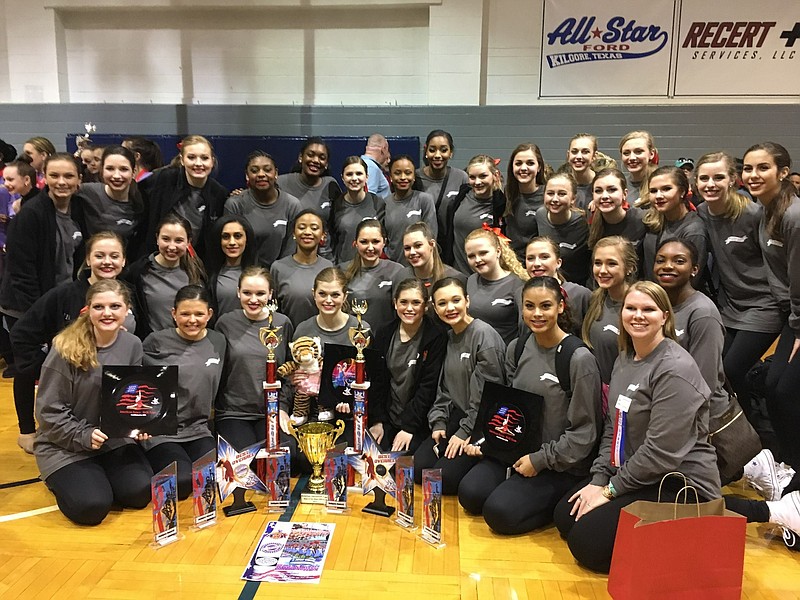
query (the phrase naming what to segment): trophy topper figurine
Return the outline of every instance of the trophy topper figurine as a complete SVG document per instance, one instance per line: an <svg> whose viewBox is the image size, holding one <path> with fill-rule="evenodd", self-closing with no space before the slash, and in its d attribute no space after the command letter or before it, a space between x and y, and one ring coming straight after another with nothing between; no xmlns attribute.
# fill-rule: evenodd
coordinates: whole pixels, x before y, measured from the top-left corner
<svg viewBox="0 0 800 600"><path fill-rule="evenodd" d="M273 328L273 316L277 309L277 302L271 301L264 305L263 311L267 313L268 322L267 326L259 328L259 338L261 342L268 350L268 360L274 360L274 350L281 344L281 338L279 334L281 327Z"/></svg>
<svg viewBox="0 0 800 600"><path fill-rule="evenodd" d="M86 147L92 143L89 135L96 132L96 125L90 122L86 122L84 126L86 133L83 135L77 135L75 140L77 148L75 154L76 158L80 156L80 152Z"/></svg>
<svg viewBox="0 0 800 600"><path fill-rule="evenodd" d="M367 312L368 304L366 300L360 302L356 301L352 302L351 307L352 311L355 315L358 321L358 326L349 328L349 337L352 344L357 350L357 361L364 361L363 351L369 344L371 340L369 327L364 327L362 320L363 315Z"/></svg>

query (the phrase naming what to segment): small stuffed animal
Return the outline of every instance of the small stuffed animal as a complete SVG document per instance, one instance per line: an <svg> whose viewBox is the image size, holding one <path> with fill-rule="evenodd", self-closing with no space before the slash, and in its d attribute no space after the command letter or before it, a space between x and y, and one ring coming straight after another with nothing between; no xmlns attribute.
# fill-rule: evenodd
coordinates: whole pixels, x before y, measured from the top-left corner
<svg viewBox="0 0 800 600"><path fill-rule="evenodd" d="M319 337L303 336L288 344L293 359L286 362L278 367L277 374L283 377L287 377L296 372L305 376L302 382L295 386L294 407L291 417L293 424L299 426L307 421L310 413L310 398L319 394L322 361L321 342Z"/></svg>

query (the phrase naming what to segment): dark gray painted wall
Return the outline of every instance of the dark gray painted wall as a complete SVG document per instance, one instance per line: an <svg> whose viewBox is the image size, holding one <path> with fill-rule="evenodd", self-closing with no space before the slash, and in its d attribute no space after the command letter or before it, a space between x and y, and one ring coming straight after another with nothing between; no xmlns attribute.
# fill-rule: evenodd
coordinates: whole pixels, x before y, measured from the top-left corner
<svg viewBox="0 0 800 600"><path fill-rule="evenodd" d="M364 136L376 131L388 135L425 137L430 129L441 128L451 131L457 147L456 166L463 166L474 153L486 152L504 159L503 168L512 148L522 141L533 141L541 147L546 161L556 166L563 160L569 138L577 132L591 132L598 136L600 149L616 158L619 138L631 129L647 129L655 136L663 164L680 156L698 156L709 150L724 149L738 156L752 143L769 139L783 143L795 159L795 170L800 166L800 105L690 105L586 106L363 107L239 106L84 104L0 104L0 137L20 148L25 139L33 135L43 135L53 140L57 148L63 148L66 134L82 131L84 121L93 121L103 133L155 134L162 133L196 133L218 135L345 135Z"/></svg>

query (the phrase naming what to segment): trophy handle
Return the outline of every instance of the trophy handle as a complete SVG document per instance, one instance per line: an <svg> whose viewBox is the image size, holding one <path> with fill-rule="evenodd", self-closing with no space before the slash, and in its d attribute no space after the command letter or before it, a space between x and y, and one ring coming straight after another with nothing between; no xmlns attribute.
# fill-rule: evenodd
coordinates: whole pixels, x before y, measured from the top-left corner
<svg viewBox="0 0 800 600"><path fill-rule="evenodd" d="M333 430L334 436L332 441L335 446L336 441L342 434L345 428L345 424L343 420L338 419L336 425Z"/></svg>
<svg viewBox="0 0 800 600"><path fill-rule="evenodd" d="M298 444L300 443L300 439L297 430L294 426L290 418L287 422L287 426L289 434L297 440Z"/></svg>

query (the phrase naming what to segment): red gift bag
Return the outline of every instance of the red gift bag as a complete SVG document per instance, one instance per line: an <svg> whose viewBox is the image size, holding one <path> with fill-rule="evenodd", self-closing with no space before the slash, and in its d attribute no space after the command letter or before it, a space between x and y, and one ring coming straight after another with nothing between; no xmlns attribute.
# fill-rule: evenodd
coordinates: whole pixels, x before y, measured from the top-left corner
<svg viewBox="0 0 800 600"><path fill-rule="evenodd" d="M699 600L726 599L737 600L741 597L746 521L744 517L725 509L723 498L709 502L684 504L637 501L622 509L617 530L608 582L608 592L616 600L668 599L673 600Z"/></svg>

